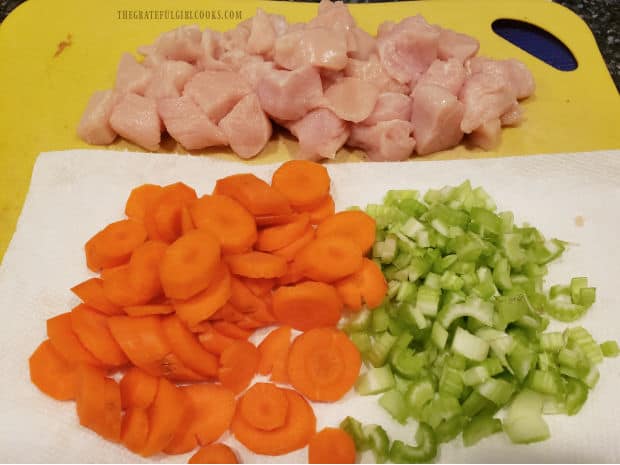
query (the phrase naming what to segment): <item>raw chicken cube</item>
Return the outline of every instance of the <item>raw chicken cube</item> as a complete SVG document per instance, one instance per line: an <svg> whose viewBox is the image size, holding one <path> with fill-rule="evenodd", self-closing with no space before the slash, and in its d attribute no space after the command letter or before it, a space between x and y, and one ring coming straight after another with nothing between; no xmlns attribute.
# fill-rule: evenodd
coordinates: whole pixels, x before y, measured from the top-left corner
<svg viewBox="0 0 620 465"><path fill-rule="evenodd" d="M463 64L455 58L451 58L446 61L440 60L435 60L418 81L416 85L429 84L434 84L445 88L455 95L458 95L467 75Z"/></svg>
<svg viewBox="0 0 620 465"><path fill-rule="evenodd" d="M344 144L348 138L350 133L349 126L346 122L336 116L331 110L325 108L322 108L311 111L299 120L288 124L287 127L291 132L299 141L299 150L295 158L300 158L312 160L318 160L322 158L334 158L336 153Z"/></svg>
<svg viewBox="0 0 620 465"><path fill-rule="evenodd" d="M380 94L373 110L369 117L365 119L362 123L366 125L374 125L381 121L398 120L402 120L409 121L411 117L411 98L408 96L400 93L386 92Z"/></svg>
<svg viewBox="0 0 620 465"><path fill-rule="evenodd" d="M418 85L413 96L412 113L413 134L416 141L416 150L418 154L423 155L453 147L457 145L462 139L461 121L465 110L463 105L453 94L443 87L430 84Z"/></svg>
<svg viewBox="0 0 620 465"><path fill-rule="evenodd" d="M159 65L154 69L153 76L143 95L155 99L180 97L182 89L188 81L197 71L195 67L184 61L180 61L166 60Z"/></svg>
<svg viewBox="0 0 620 465"><path fill-rule="evenodd" d="M372 126L360 125L354 125L351 132L347 145L360 148L366 151L368 158L373 161L398 161L405 160L411 156L417 142L411 137L412 125L409 121L397 120L391 120L389 121L382 121Z"/></svg>
<svg viewBox="0 0 620 465"><path fill-rule="evenodd" d="M267 14L272 24L274 30L276 34L276 38L284 34L288 31L289 25L286 19L283 15L275 14Z"/></svg>
<svg viewBox="0 0 620 465"><path fill-rule="evenodd" d="M369 117L373 110L377 101L379 94L379 90L372 84L357 78L350 77L346 77L341 79L326 90L324 95L326 102L325 106L330 109L339 117L344 120L354 122L359 122Z"/></svg>
<svg viewBox="0 0 620 465"><path fill-rule="evenodd" d="M255 93L250 93L240 100L230 112L217 124L226 136L233 151L242 158L247 159L257 155L265 146L271 137L272 131L272 125L268 118L262 109L258 98Z"/></svg>
<svg viewBox="0 0 620 465"><path fill-rule="evenodd" d="M268 14L264 12L261 8L258 8L255 16L253 17L251 30L246 47L246 51L251 54L266 54L272 50L274 46L276 38L276 32Z"/></svg>
<svg viewBox="0 0 620 465"><path fill-rule="evenodd" d="M468 35L456 32L452 30L441 28L440 32L438 48L438 58L445 60L452 58L456 59L463 63L468 59L474 56L479 51L479 43L477 39Z"/></svg>
<svg viewBox="0 0 620 465"><path fill-rule="evenodd" d="M500 116L501 126L517 126L522 122L523 118L523 112L522 108L518 102L513 102L510 108L504 113Z"/></svg>
<svg viewBox="0 0 620 465"><path fill-rule="evenodd" d="M197 25L192 25L188 26L182 26L176 29L164 33L159 36L154 43L153 54L167 60L179 60L194 63L202 54L202 49L201 45L202 33L200 29Z"/></svg>
<svg viewBox="0 0 620 465"><path fill-rule="evenodd" d="M473 131L468 137L468 141L472 144L485 150L491 150L497 147L501 140L501 124L499 118L494 118L488 121L487 121Z"/></svg>
<svg viewBox="0 0 620 465"><path fill-rule="evenodd" d="M260 56L249 56L247 60L243 63L238 71L240 75L250 86L255 92L259 83L263 76L275 69L273 62L269 61L264 61Z"/></svg>
<svg viewBox="0 0 620 465"><path fill-rule="evenodd" d="M129 92L143 95L146 88L153 76L153 70L136 61L133 55L129 53L124 53L121 57L116 75L115 90L122 93Z"/></svg>
<svg viewBox="0 0 620 465"><path fill-rule="evenodd" d="M161 122L157 110L156 100L131 93L123 95L119 102L114 106L110 119L110 126L122 137L150 151L158 151L161 138Z"/></svg>
<svg viewBox="0 0 620 465"><path fill-rule="evenodd" d="M89 144L98 145L107 145L112 143L115 139L117 134L112 128L109 123L110 116L117 99L115 94L110 90L96 92L91 96L77 128L77 133L79 137Z"/></svg>
<svg viewBox="0 0 620 465"><path fill-rule="evenodd" d="M306 28L288 33L281 36L275 41L274 52L274 60L277 65L286 69L293 70L308 65L335 70L344 69L347 63L347 46L344 35L339 31L322 27Z"/></svg>
<svg viewBox="0 0 620 465"><path fill-rule="evenodd" d="M428 23L419 15L404 19L388 32L378 38L377 46L381 63L388 74L401 83L415 82L437 57L438 44L440 32Z"/></svg>
<svg viewBox="0 0 620 465"><path fill-rule="evenodd" d="M235 28L224 32L221 36L220 44L223 51L231 51L236 50L245 51L251 32L251 26L250 22L242 22Z"/></svg>
<svg viewBox="0 0 620 465"><path fill-rule="evenodd" d="M313 109L318 107L323 101L323 90L319 73L313 66L307 66L293 71L275 70L264 74L257 87L257 92L262 108L272 117L284 120L297 120Z"/></svg>
<svg viewBox="0 0 620 465"><path fill-rule="evenodd" d="M523 99L532 95L535 90L535 82L531 73L523 63L515 59L501 60L496 60L481 56L473 58L467 62L467 66L471 74L480 73L494 74L507 81L513 89L517 99Z"/></svg>
<svg viewBox="0 0 620 465"><path fill-rule="evenodd" d="M208 118L196 103L189 96L183 96L178 98L170 98L160 99L157 103L157 110L169 134L184 147L189 150L194 150L212 146L222 145L226 145L227 141L226 137L220 128L208 119Z"/></svg>
<svg viewBox="0 0 620 465"><path fill-rule="evenodd" d="M217 124L244 96L249 94L252 90L248 84L243 81L238 73L227 71L214 71L208 70L196 74L188 81L183 90L183 94L192 98L202 109L210 120Z"/></svg>
<svg viewBox="0 0 620 465"><path fill-rule="evenodd" d="M410 91L409 85L400 83L388 75L383 68L379 60L378 56L373 54L366 60L361 60L350 58L344 71L345 76L358 78L373 84L382 92L395 92L408 94Z"/></svg>
<svg viewBox="0 0 620 465"><path fill-rule="evenodd" d="M377 47L375 38L365 31L355 26L351 31L353 37L355 41L355 49L348 52L349 57L361 60L368 60L372 54L376 53Z"/></svg>
<svg viewBox="0 0 620 465"><path fill-rule="evenodd" d="M202 34L201 43L202 53L197 63L200 70L230 70L229 66L218 59L222 52L220 43L221 39L221 32L215 31L209 29L205 29Z"/></svg>

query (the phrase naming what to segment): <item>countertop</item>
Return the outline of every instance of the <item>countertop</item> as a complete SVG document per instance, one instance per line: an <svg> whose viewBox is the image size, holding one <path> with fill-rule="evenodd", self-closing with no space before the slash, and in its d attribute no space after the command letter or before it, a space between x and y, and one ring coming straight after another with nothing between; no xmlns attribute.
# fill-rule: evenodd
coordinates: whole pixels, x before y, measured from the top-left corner
<svg viewBox="0 0 620 465"><path fill-rule="evenodd" d="M575 12L588 24L594 35L612 77L618 89L620 89L620 0L553 0ZM25 0L0 0L0 22L17 6ZM345 2L371 2L376 0L345 0Z"/></svg>

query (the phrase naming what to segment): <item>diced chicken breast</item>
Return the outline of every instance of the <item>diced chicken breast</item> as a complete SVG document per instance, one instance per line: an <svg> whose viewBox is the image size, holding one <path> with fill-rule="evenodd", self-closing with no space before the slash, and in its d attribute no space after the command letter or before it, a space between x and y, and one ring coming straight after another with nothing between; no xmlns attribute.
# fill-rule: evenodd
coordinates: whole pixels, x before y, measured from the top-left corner
<svg viewBox="0 0 620 465"><path fill-rule="evenodd" d="M112 143L115 139L117 134L110 125L109 121L116 99L112 90L96 91L92 96L91 96L77 128L77 133L79 137L89 144L98 145L107 145Z"/></svg>
<svg viewBox="0 0 620 465"><path fill-rule="evenodd" d="M411 117L411 100L409 96L399 93L386 92L380 94L373 110L369 117L362 121L362 124L369 125L374 125L381 121L398 120L402 120L409 121Z"/></svg>
<svg viewBox="0 0 620 465"><path fill-rule="evenodd" d="M275 41L274 52L274 60L277 65L286 69L293 70L308 65L335 70L344 69L347 63L347 46L342 33L338 31L322 27L306 28L297 31L289 32L281 36Z"/></svg>
<svg viewBox="0 0 620 465"><path fill-rule="evenodd" d="M413 126L413 134L416 141L416 150L418 154L423 155L453 147L457 145L462 139L461 121L465 110L463 104L449 91L442 87L430 84L418 85L413 98L411 119Z"/></svg>
<svg viewBox="0 0 620 465"><path fill-rule="evenodd" d="M245 50L251 33L250 24L248 23L242 22L235 28L224 32L221 36L220 45L223 51L240 50Z"/></svg>
<svg viewBox="0 0 620 465"><path fill-rule="evenodd" d="M361 60L368 60L372 53L376 53L377 47L375 38L365 31L358 27L354 27L351 31L356 43L355 50L348 52L349 57Z"/></svg>
<svg viewBox="0 0 620 465"><path fill-rule="evenodd" d="M513 102L510 108L504 113L500 116L501 126L518 126L522 122L523 118L523 110L521 106L518 102Z"/></svg>
<svg viewBox="0 0 620 465"><path fill-rule="evenodd" d="M456 59L463 63L468 59L474 56L479 51L479 43L477 39L471 36L453 31L453 30L441 28L440 32L438 48L438 58L445 60L452 58Z"/></svg>
<svg viewBox="0 0 620 465"><path fill-rule="evenodd" d="M154 44L153 54L167 60L177 60L186 61L192 63L196 62L202 54L202 47L201 45L202 33L200 29L196 24L189 26L183 26L173 30L161 34L156 40Z"/></svg>
<svg viewBox="0 0 620 465"><path fill-rule="evenodd" d="M159 114L168 133L185 148L189 150L194 150L212 146L222 145L226 145L227 141L226 137L220 128L208 119L207 117L197 104L189 96L183 96L178 98L165 98L157 101L157 109Z"/></svg>
<svg viewBox="0 0 620 465"><path fill-rule="evenodd" d="M283 120L297 120L313 109L318 107L323 102L323 90L319 73L313 66L307 66L293 71L274 70L264 74L257 87L257 93L262 107L270 116Z"/></svg>
<svg viewBox="0 0 620 465"><path fill-rule="evenodd" d="M238 73L227 71L211 71L207 70L196 74L188 81L183 90L183 94L192 98L200 107L205 113L210 120L216 123L230 111L241 99L252 91L249 85L242 79Z"/></svg>
<svg viewBox="0 0 620 465"><path fill-rule="evenodd" d="M347 145L354 147L360 148L366 152L369 159L373 161L398 161L405 160L411 156L415 147L416 142L411 135L412 125L409 121L397 120L392 120L388 121L382 121L372 126L360 125L353 125Z"/></svg>
<svg viewBox="0 0 620 465"><path fill-rule="evenodd" d="M116 76L116 80L114 89L120 93L129 92L143 95L146 88L153 76L153 70L136 61L133 55L129 53L124 53L121 57Z"/></svg>
<svg viewBox="0 0 620 465"><path fill-rule="evenodd" d="M272 131L272 126L270 121L262 109L256 93L250 93L240 100L230 112L225 117L221 119L218 125L226 136L233 151L242 158L247 159L255 156L263 149L271 137Z"/></svg>
<svg viewBox="0 0 620 465"><path fill-rule="evenodd" d="M289 25L286 19L283 15L275 14L268 14L270 20L273 28L276 34L276 38L284 34L288 31Z"/></svg>
<svg viewBox="0 0 620 465"><path fill-rule="evenodd" d="M517 99L527 98L535 92L535 82L531 73L523 63L515 59L501 60L497 60L481 56L477 56L469 60L466 65L471 74L478 73L483 73L497 75L499 78L507 80L514 92Z"/></svg>
<svg viewBox="0 0 620 465"><path fill-rule="evenodd" d="M509 78L505 72L492 73L486 72L477 72L468 77L460 92L459 98L465 104L465 112L461 125L462 132L470 133L484 123L492 119L497 118L508 111L516 101L516 95Z"/></svg>
<svg viewBox="0 0 620 465"><path fill-rule="evenodd" d="M345 77L344 71L337 71L325 69L320 69L320 73L322 84L324 91L335 84L339 81Z"/></svg>
<svg viewBox="0 0 620 465"><path fill-rule="evenodd" d="M359 122L369 117L373 110L377 101L379 94L379 90L372 84L357 78L349 77L344 77L326 90L324 95L326 103L325 106L333 111L337 116L346 121Z"/></svg>
<svg viewBox="0 0 620 465"><path fill-rule="evenodd" d="M468 135L468 141L472 144L485 150L491 150L496 148L499 144L501 140L501 123L499 118L494 118L487 121L473 131L472 133Z"/></svg>
<svg viewBox="0 0 620 465"><path fill-rule="evenodd" d="M255 92L259 82L263 76L275 69L274 63L270 61L265 61L257 56L249 56L249 59L242 64L239 70L240 75L250 86Z"/></svg>
<svg viewBox="0 0 620 465"><path fill-rule="evenodd" d="M383 37L387 36L394 28L396 25L396 23L392 21L385 21L380 24L377 29L377 39Z"/></svg>
<svg viewBox="0 0 620 465"><path fill-rule="evenodd" d="M346 122L336 116L331 110L324 108L319 108L308 113L302 118L294 122L288 124L287 127L291 132L299 141L299 150L295 158L299 158L313 160L318 160L322 158L334 158L336 153L344 144L348 138L350 133L349 126Z"/></svg>
<svg viewBox="0 0 620 465"><path fill-rule="evenodd" d="M191 77L196 74L197 70L194 66L184 61L180 61L166 60L154 69L153 76L143 95L152 99L168 98L173 98L180 97L182 90Z"/></svg>
<svg viewBox="0 0 620 465"><path fill-rule="evenodd" d="M418 81L416 85L431 84L438 85L450 91L453 95L458 95L467 75L463 64L455 58L451 58L446 61L442 60L435 60Z"/></svg>
<svg viewBox="0 0 620 465"><path fill-rule="evenodd" d="M353 30L356 26L355 21L347 7L341 2L333 2L329 0L322 0L319 4L318 12L317 16L308 23L308 28L324 28L340 33L346 43L347 52L354 52L357 48L357 42Z"/></svg>
<svg viewBox="0 0 620 465"><path fill-rule="evenodd" d="M218 59L222 52L220 44L221 36L221 32L205 29L202 34L201 43L202 53L197 63L200 70L230 70L229 66Z"/></svg>
<svg viewBox="0 0 620 465"><path fill-rule="evenodd" d="M157 105L155 100L132 93L128 93L123 95L119 102L114 106L110 118L110 125L114 131L124 138L150 151L158 151L161 138L161 122L157 110Z"/></svg>
<svg viewBox="0 0 620 465"><path fill-rule="evenodd" d="M381 63L388 74L401 83L415 82L437 57L438 43L440 34L437 29L426 22L420 15L404 19L387 33L378 37L377 46Z"/></svg>
<svg viewBox="0 0 620 465"><path fill-rule="evenodd" d="M271 51L274 46L276 36L276 32L268 14L264 12L261 8L258 8L256 14L252 20L252 26L246 47L246 51L251 54L265 54Z"/></svg>
<svg viewBox="0 0 620 465"><path fill-rule="evenodd" d="M344 71L345 76L350 77L355 77L373 84L382 92L395 92L408 94L411 88L406 84L401 84L386 73L376 55L371 55L368 60L359 60L350 58Z"/></svg>

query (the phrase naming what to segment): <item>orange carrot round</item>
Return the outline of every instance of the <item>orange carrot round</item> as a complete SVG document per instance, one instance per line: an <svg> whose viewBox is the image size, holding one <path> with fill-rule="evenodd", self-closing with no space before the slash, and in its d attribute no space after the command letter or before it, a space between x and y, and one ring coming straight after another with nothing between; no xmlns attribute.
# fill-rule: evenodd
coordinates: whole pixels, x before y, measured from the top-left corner
<svg viewBox="0 0 620 465"><path fill-rule="evenodd" d="M135 453L139 453L144 448L148 435L149 427L147 410L145 408L137 407L132 407L127 409L123 417L121 427L121 443L130 450Z"/></svg>
<svg viewBox="0 0 620 465"><path fill-rule="evenodd" d="M71 291L83 301L87 305L107 315L112 315L123 314L122 308L114 304L107 299L103 290L103 280L99 278L91 278L71 288Z"/></svg>
<svg viewBox="0 0 620 465"><path fill-rule="evenodd" d="M125 264L112 268L104 269L101 274L103 281L103 291L106 298L115 305L123 307L130 306L135 306L147 304L152 298L151 291L141 292L133 286L130 279L130 264Z"/></svg>
<svg viewBox="0 0 620 465"><path fill-rule="evenodd" d="M287 268L285 259L275 255L263 252L252 251L245 253L225 256L225 259L230 268L231 272L235 275L252 278L276 278L284 275Z"/></svg>
<svg viewBox="0 0 620 465"><path fill-rule="evenodd" d="M80 424L96 432L106 439L116 442L120 441L121 413L120 389L115 381L105 377L103 370L87 365L80 365L77 370L76 395L76 408Z"/></svg>
<svg viewBox="0 0 620 465"><path fill-rule="evenodd" d="M276 284L275 278L241 278L241 280L246 287L256 296L261 297L268 294L272 291Z"/></svg>
<svg viewBox="0 0 620 465"><path fill-rule="evenodd" d="M377 264L371 260L364 258L362 268L352 275L341 280L336 283L336 287L347 307L351 310L355 311L360 309L362 300L366 303L367 307L371 309L378 307L382 302L386 295L388 287L385 278Z"/></svg>
<svg viewBox="0 0 620 465"><path fill-rule="evenodd" d="M270 431L281 427L285 424L288 407L288 401L283 391L274 385L269 383L256 383L248 389L240 399L239 404L239 414L250 425L255 428L266 431Z"/></svg>
<svg viewBox="0 0 620 465"><path fill-rule="evenodd" d="M47 320L47 335L51 344L61 357L68 361L72 365L85 364L103 368L103 363L85 348L73 331L71 321L71 312L60 314Z"/></svg>
<svg viewBox="0 0 620 465"><path fill-rule="evenodd" d="M244 313L240 312L236 307L229 302L227 302L211 316L209 320L213 322L221 320L230 322L235 323L239 321L244 317Z"/></svg>
<svg viewBox="0 0 620 465"><path fill-rule="evenodd" d="M313 280L327 282L332 282L354 273L360 269L362 265L362 251L356 242L349 238L341 236L329 236L318 237L303 248L295 258L295 261L302 270L306 277Z"/></svg>
<svg viewBox="0 0 620 465"><path fill-rule="evenodd" d="M315 225L319 224L329 217L333 216L335 213L335 204L332 196L330 194L318 203L311 205L307 207L297 207L297 210L300 211L309 213L310 219L311 224Z"/></svg>
<svg viewBox="0 0 620 465"><path fill-rule="evenodd" d="M148 206L162 194L163 190L162 186L151 184L144 184L135 188L131 191L126 203L125 209L125 213L128 217L139 221L143 221L147 211Z"/></svg>
<svg viewBox="0 0 620 465"><path fill-rule="evenodd" d="M213 328L212 324L208 322L204 322L202 325L202 330L199 334L198 339L202 346L209 352L216 355L220 355L235 342L235 339L229 337L222 334Z"/></svg>
<svg viewBox="0 0 620 465"><path fill-rule="evenodd" d="M307 281L293 286L286 286L278 288L273 294L273 312L278 321L301 331L306 331L313 328L329 326L335 326L340 319L342 308L342 302L337 292L333 286L320 282Z"/></svg>
<svg viewBox="0 0 620 465"><path fill-rule="evenodd" d="M222 385L230 389L236 394L242 392L250 383L256 372L260 356L257 348L250 342L243 340L235 340L232 344L223 351L220 357L220 368L218 374L219 379Z"/></svg>
<svg viewBox="0 0 620 465"><path fill-rule="evenodd" d="M131 219L127 219L112 223L89 239L85 245L85 249L87 265L92 271L99 271L103 268L108 268L118 266L127 262L135 249L147 239L147 233L142 223Z"/></svg>
<svg viewBox="0 0 620 465"><path fill-rule="evenodd" d="M356 312L362 309L362 298L358 275L359 271L352 275L335 282L334 285L346 309Z"/></svg>
<svg viewBox="0 0 620 465"><path fill-rule="evenodd" d="M258 234L258 239L256 245L257 250L268 252L272 252L287 246L302 236L309 224L310 216L306 213L302 213L297 216L290 222L286 224L269 227L261 230Z"/></svg>
<svg viewBox="0 0 620 465"><path fill-rule="evenodd" d="M182 218L183 207L196 200L197 197L194 189L180 182L169 185L163 187L162 193L149 207L145 216L144 223L151 239L158 239L170 243L176 240L183 233Z"/></svg>
<svg viewBox="0 0 620 465"><path fill-rule="evenodd" d="M181 235L185 234L191 230L196 229L196 227L191 216L190 210L187 205L183 205L181 212Z"/></svg>
<svg viewBox="0 0 620 465"><path fill-rule="evenodd" d="M76 373L75 368L58 353L51 344L49 340L44 340L32 354L29 359L30 378L33 384L39 388L45 394L57 400L71 400L75 398L76 392Z"/></svg>
<svg viewBox="0 0 620 465"><path fill-rule="evenodd" d="M180 238L168 247L160 264L160 278L165 295L170 298L177 299L188 299L208 287L217 269L220 259L220 246L218 241L211 233L200 230L192 230Z"/></svg>
<svg viewBox="0 0 620 465"><path fill-rule="evenodd" d="M104 395L104 425L105 433L103 436L107 439L113 442L120 442L122 421L121 413L122 409L121 403L121 397L119 384L113 379L109 378L105 378Z"/></svg>
<svg viewBox="0 0 620 465"><path fill-rule="evenodd" d="M130 259L128 275L131 288L138 294L150 300L162 294L162 288L159 275L159 266L168 247L167 243L160 241L153 241L151 240L144 243L135 249Z"/></svg>
<svg viewBox="0 0 620 465"><path fill-rule="evenodd" d="M323 165L307 160L289 160L281 165L274 173L272 179L272 186L276 189L283 193L293 207L301 207L315 204L323 199L329 194L330 186L330 179L328 171Z"/></svg>
<svg viewBox="0 0 620 465"><path fill-rule="evenodd" d="M291 213L291 209L287 198L280 192L261 179L250 173L233 175L217 180L214 193L228 196L236 200L246 208L251 214L256 216L277 215Z"/></svg>
<svg viewBox="0 0 620 465"><path fill-rule="evenodd" d="M285 424L281 427L271 431L265 431L255 428L245 421L239 411L236 412L230 429L240 443L252 451L259 454L273 456L282 455L302 448L306 446L316 431L316 418L311 407L303 397L293 390L282 389L288 401L288 406Z"/></svg>
<svg viewBox="0 0 620 465"><path fill-rule="evenodd" d="M145 305L139 305L129 306L123 307L123 312L130 316L136 317L152 315L164 315L174 313L174 307L169 304L149 304Z"/></svg>
<svg viewBox="0 0 620 465"><path fill-rule="evenodd" d="M266 227L286 224L292 222L296 217L296 213L284 213L286 214L268 215L259 215L255 216L255 219L257 227Z"/></svg>
<svg viewBox="0 0 620 465"><path fill-rule="evenodd" d="M213 327L222 334L228 337L235 339L246 340L252 335L253 331L243 329L239 327L234 323L227 321L213 321Z"/></svg>
<svg viewBox="0 0 620 465"><path fill-rule="evenodd" d="M201 448L188 460L188 464L234 464L239 463L236 455L230 447L220 443L216 443L207 445Z"/></svg>
<svg viewBox="0 0 620 465"><path fill-rule="evenodd" d="M320 431L310 440L308 450L308 463L313 464L324 464L328 463L343 464L348 464L355 463L356 455L355 443L349 434L339 428L331 428L327 427Z"/></svg>
<svg viewBox="0 0 620 465"><path fill-rule="evenodd" d="M364 254L368 252L374 244L376 236L376 224L373 218L364 212L357 210L350 210L337 213L329 217L319 224L317 231L317 237L336 236L340 236L350 238L358 244Z"/></svg>
<svg viewBox="0 0 620 465"><path fill-rule="evenodd" d="M299 252L306 246L314 240L315 236L315 231L312 226L308 226L301 236L291 243L284 247L273 251L273 254L280 256L284 258L289 262L293 261Z"/></svg>
<svg viewBox="0 0 620 465"><path fill-rule="evenodd" d="M206 229L218 238L224 253L240 253L251 249L257 238L256 223L251 213L242 205L232 198L224 195L205 195L193 203L189 209L194 223L198 229Z"/></svg>
<svg viewBox="0 0 620 465"><path fill-rule="evenodd" d="M261 310L266 306L264 300L257 296L246 286L245 281L238 277L232 277L231 282L231 292L230 303L239 311L243 313L252 313Z"/></svg>
<svg viewBox="0 0 620 465"><path fill-rule="evenodd" d="M158 379L151 375L136 367L131 367L125 373L119 384L120 388L122 406L125 410L134 407L145 409L151 405L155 397L158 386Z"/></svg>
<svg viewBox="0 0 620 465"><path fill-rule="evenodd" d="M290 326L280 326L269 333L258 346L260 357L257 373L264 375L271 374L270 378L273 382L288 383L287 364L290 342L292 331Z"/></svg>
<svg viewBox="0 0 620 465"><path fill-rule="evenodd" d="M359 374L361 363L361 358L357 348L344 333L334 328L317 328L306 332L295 339L290 349L288 363L288 374L291 385L311 400L329 402L339 400L353 386Z"/></svg>

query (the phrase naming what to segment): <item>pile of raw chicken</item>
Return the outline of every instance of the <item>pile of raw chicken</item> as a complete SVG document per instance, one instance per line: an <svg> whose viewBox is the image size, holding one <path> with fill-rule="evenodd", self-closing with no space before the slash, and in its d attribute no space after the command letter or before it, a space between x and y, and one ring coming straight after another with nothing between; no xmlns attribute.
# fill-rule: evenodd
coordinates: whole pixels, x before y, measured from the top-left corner
<svg viewBox="0 0 620 465"><path fill-rule="evenodd" d="M466 137L470 144L489 150L497 146L501 137L501 127L518 125L522 119L522 109L518 102L534 93L534 79L524 64L514 59L496 60L478 56L479 43L475 38L430 24L421 16L408 17L397 23L385 22L380 25L375 37L360 29L344 4L324 0L320 3L317 16L307 23L290 23L282 16L258 10L255 16L242 22L234 29L222 33L187 25L163 34L152 44L138 49L144 58L140 63L128 52L121 57L114 89L96 92L91 98L78 127L78 135L90 144L109 144L120 136L148 150L158 150L164 130L187 150L198 150L213 146L228 146L243 159L258 155L271 137L274 123L287 129L299 142L296 157L314 160L333 157L343 145L363 149L371 161L405 160L414 154L422 155L454 147Z"/></svg>

